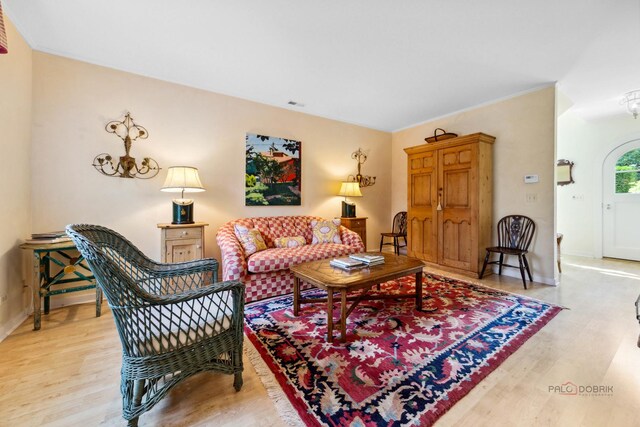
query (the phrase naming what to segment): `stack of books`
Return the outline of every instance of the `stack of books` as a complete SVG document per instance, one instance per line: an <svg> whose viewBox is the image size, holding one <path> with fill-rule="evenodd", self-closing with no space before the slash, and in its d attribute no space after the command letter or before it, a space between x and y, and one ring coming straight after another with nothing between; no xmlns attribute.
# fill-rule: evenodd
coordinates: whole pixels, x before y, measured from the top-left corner
<svg viewBox="0 0 640 427"><path fill-rule="evenodd" d="M381 255L377 255L362 253L357 254L353 254L349 255L351 259L362 262L366 265L369 266L383 264L384 262L384 257Z"/></svg>
<svg viewBox="0 0 640 427"><path fill-rule="evenodd" d="M378 255L366 254L362 253L360 254L354 254L347 256L349 257L335 258L330 261L330 265L334 267L340 268L346 270L350 270L382 264L384 263L384 258L382 255Z"/></svg>
<svg viewBox="0 0 640 427"><path fill-rule="evenodd" d="M351 270L364 267L367 265L364 262L353 259L349 257L343 257L341 258L335 258L330 261L330 265L334 267L340 268L346 270Z"/></svg>
<svg viewBox="0 0 640 427"><path fill-rule="evenodd" d="M25 243L34 244L47 244L67 242L71 241L71 240L64 231L53 231L55 232L39 233L34 233L31 235L31 239L27 239Z"/></svg>

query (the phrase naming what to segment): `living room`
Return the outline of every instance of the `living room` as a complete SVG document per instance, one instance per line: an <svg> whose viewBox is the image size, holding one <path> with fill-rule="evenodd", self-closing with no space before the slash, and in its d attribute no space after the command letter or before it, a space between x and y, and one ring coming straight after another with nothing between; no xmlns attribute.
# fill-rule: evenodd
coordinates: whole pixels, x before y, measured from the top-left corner
<svg viewBox="0 0 640 427"><path fill-rule="evenodd" d="M161 238L156 224L171 221L171 196L160 191L168 166L187 165L197 167L206 192L195 194L194 220L207 223L205 256L220 259L221 254L214 235L222 225L236 218L287 215L312 215L331 219L340 215L339 183L357 172L352 153L360 148L368 154L362 173L376 177L376 184L362 189L363 196L356 199L358 216L367 217L367 250L376 250L381 232L388 231L394 214L407 208L407 157L403 148L419 145L438 128L464 135L481 132L497 137L493 154L493 218L499 218L516 212L533 218L538 228L529 252L534 281L540 288L556 286L560 277L556 267L556 122L559 93L554 81L439 116L424 116L408 125L386 131L305 113L303 108L286 107L287 94L279 107L99 65L100 59L83 61L30 46L7 14L5 20L10 54L0 56L0 81L6 82L0 106L0 131L6 162L2 171L4 199L8 201L3 214L0 272L0 338L4 338L27 320L32 308L29 284L32 274L30 256L18 246L33 233L58 230L70 223L89 223L105 225L123 234L152 259L161 259ZM245 172L245 137L248 132L302 141L302 201L300 206L246 206L244 198ZM138 158L153 157L163 169L155 179L115 179L99 174L91 165L93 157L103 152L119 155L122 143L104 130L108 122L121 119L128 112L149 131L149 138L133 142L132 155ZM52 307L72 309L95 298L91 292L64 295L52 301ZM518 270L513 271L503 284L512 292L522 292ZM539 182L533 185L523 182L523 175L537 174ZM250 390L263 387L255 378L244 386ZM113 405L119 405L118 388L112 389ZM524 194L535 193L535 201L525 202Z"/></svg>

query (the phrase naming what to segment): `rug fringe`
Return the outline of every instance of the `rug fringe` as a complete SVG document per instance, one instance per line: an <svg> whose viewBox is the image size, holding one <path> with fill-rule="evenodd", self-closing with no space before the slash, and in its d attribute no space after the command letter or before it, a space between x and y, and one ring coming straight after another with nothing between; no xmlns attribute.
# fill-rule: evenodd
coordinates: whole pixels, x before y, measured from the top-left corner
<svg viewBox="0 0 640 427"><path fill-rule="evenodd" d="M244 351L266 389L268 396L272 400L281 419L288 425L295 427L304 427L305 425L292 405L273 374L256 349L250 339L245 337L244 344Z"/></svg>

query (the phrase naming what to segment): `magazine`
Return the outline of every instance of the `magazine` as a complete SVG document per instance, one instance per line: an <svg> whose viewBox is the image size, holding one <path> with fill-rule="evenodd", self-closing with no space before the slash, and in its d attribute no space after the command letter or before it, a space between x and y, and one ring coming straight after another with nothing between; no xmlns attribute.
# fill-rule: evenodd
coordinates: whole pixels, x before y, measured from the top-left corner
<svg viewBox="0 0 640 427"><path fill-rule="evenodd" d="M347 267L352 267L361 266L365 264L363 261L356 260L349 257L344 257L340 258L334 258L330 263L336 264L340 266Z"/></svg>
<svg viewBox="0 0 640 427"><path fill-rule="evenodd" d="M66 242L70 242L71 240L68 236L65 231L52 231L54 232L38 233L34 233L31 235L31 239L26 239L24 243L31 244L49 244Z"/></svg>
<svg viewBox="0 0 640 427"><path fill-rule="evenodd" d="M350 258L359 261L363 262L369 265L372 265L384 263L384 257L381 255L375 255L363 253L359 253L361 254L353 254L349 255Z"/></svg>
<svg viewBox="0 0 640 427"><path fill-rule="evenodd" d="M338 268L347 271L351 271L363 268L368 267L368 265L364 263L356 264L358 265L349 266L339 263L333 261L335 260L333 260L329 262L330 266Z"/></svg>
<svg viewBox="0 0 640 427"><path fill-rule="evenodd" d="M35 240L40 239L50 239L63 237L67 237L67 235L65 231L55 231L51 232L39 233L34 233L31 235L31 239Z"/></svg>
<svg viewBox="0 0 640 427"><path fill-rule="evenodd" d="M27 239L26 238L25 243L30 244L50 244L67 242L71 242L71 239L68 237L56 237L54 238L37 238Z"/></svg>

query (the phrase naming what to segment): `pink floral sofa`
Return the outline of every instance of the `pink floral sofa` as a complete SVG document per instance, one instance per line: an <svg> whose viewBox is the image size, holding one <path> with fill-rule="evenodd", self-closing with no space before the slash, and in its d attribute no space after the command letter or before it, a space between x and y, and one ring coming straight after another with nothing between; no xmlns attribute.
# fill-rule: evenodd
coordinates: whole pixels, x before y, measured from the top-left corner
<svg viewBox="0 0 640 427"><path fill-rule="evenodd" d="M308 261L331 258L365 251L363 243L359 235L343 226L338 227L342 244L330 243L310 244L312 240L311 220L323 220L313 216L278 216L274 217L242 218L231 221L223 225L216 234L216 239L221 251L222 270L223 280L239 280L246 284L246 303L278 295L282 295L293 291L293 275L288 268L294 265ZM234 231L235 224L258 229L268 248L246 257L243 248ZM307 245L295 248L275 248L273 242L275 238L304 235Z"/></svg>

